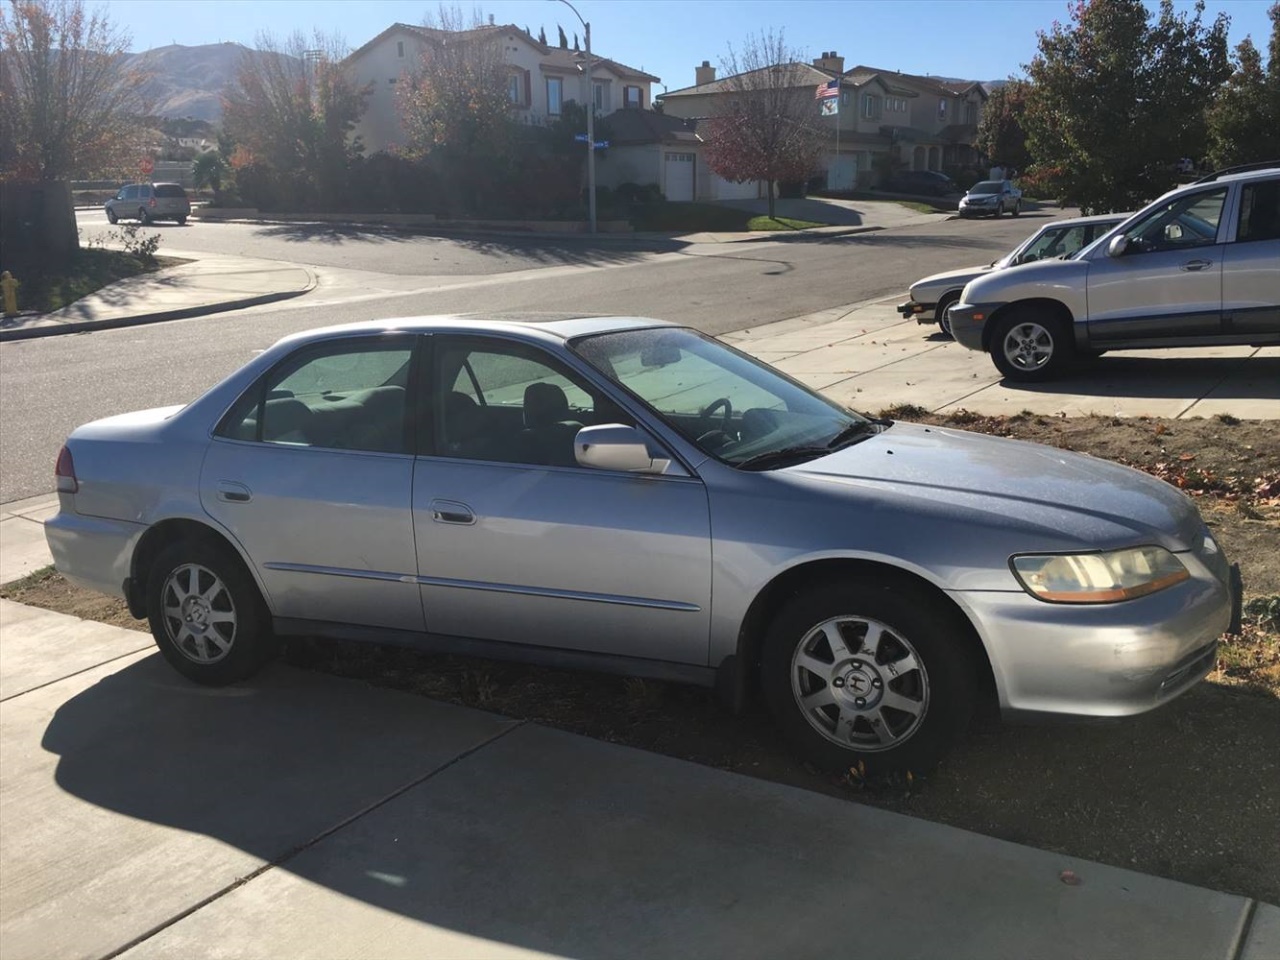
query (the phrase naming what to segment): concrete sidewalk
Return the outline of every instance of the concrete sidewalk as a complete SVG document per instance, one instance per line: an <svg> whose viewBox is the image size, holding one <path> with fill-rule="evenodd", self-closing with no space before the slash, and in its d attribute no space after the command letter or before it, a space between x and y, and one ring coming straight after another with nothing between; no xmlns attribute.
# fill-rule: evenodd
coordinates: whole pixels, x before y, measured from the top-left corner
<svg viewBox="0 0 1280 960"><path fill-rule="evenodd" d="M144 635L0 601L0 742L6 762L0 801L0 927L7 960L54 956L195 957L821 957L860 955L965 958L1271 958L1280 952L1280 909L1250 900L1041 851L860 805L355 682L274 665L250 682L214 691L180 681Z"/></svg>
<svg viewBox="0 0 1280 960"><path fill-rule="evenodd" d="M57 311L41 315L22 315L0 319L0 341L23 339L128 326L203 315L289 299L310 291L316 284L316 276L306 266L270 260L213 256L115 282Z"/></svg>

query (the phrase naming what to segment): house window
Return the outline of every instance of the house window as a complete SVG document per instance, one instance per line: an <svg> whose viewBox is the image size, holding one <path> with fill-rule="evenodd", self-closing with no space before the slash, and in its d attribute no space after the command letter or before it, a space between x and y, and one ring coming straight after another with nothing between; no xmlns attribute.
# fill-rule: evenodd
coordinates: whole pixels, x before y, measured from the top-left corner
<svg viewBox="0 0 1280 960"><path fill-rule="evenodd" d="M507 93L509 101L515 105L520 105L523 100L522 78L516 74L511 74L508 78L508 86Z"/></svg>
<svg viewBox="0 0 1280 960"><path fill-rule="evenodd" d="M595 110L599 113L607 112L606 86L602 83L593 83L593 102Z"/></svg>
<svg viewBox="0 0 1280 960"><path fill-rule="evenodd" d="M964 121L967 125L975 125L977 122L977 104L970 102L965 104Z"/></svg>
<svg viewBox="0 0 1280 960"><path fill-rule="evenodd" d="M863 102L862 117L869 119L874 119L878 117L880 113L880 98L866 93L863 97Z"/></svg>
<svg viewBox="0 0 1280 960"><path fill-rule="evenodd" d="M624 107L631 109L641 109L643 106L643 91L641 87L635 86L624 86Z"/></svg>
<svg viewBox="0 0 1280 960"><path fill-rule="evenodd" d="M940 99L938 105L938 120L945 120L947 115L947 99Z"/></svg>
<svg viewBox="0 0 1280 960"><path fill-rule="evenodd" d="M404 41L400 40L402 41L397 41L397 58L403 59L405 55L405 50Z"/></svg>
<svg viewBox="0 0 1280 960"><path fill-rule="evenodd" d="M547 86L547 92L548 114L557 116L562 113L563 91L563 80L560 78L548 78L546 82Z"/></svg>

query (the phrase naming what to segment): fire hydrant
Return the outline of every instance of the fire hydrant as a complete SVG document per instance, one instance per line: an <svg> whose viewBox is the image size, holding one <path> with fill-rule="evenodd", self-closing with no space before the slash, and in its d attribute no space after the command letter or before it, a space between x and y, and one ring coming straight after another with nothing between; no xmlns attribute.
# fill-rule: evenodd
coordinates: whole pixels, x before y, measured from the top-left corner
<svg viewBox="0 0 1280 960"><path fill-rule="evenodd" d="M11 316L17 314L17 288L22 284L13 277L9 271L4 271L0 276L0 288L3 294L4 315Z"/></svg>

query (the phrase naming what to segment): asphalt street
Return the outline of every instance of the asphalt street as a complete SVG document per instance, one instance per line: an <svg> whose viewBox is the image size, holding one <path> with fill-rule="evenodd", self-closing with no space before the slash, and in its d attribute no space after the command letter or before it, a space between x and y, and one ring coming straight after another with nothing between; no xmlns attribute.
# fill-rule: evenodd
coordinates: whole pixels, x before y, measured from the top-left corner
<svg viewBox="0 0 1280 960"><path fill-rule="evenodd" d="M322 282L315 292L286 303L156 325L2 344L0 353L0 503L51 491L53 462L65 435L82 422L131 410L187 402L283 335L312 327L370 319L437 313L515 310L575 310L660 317L719 334L898 292L926 273L992 260L1059 211L1040 215L989 221L943 221L825 240L797 236L776 241L730 244L639 241L539 240L532 238L436 238L353 228L323 228L303 241L292 238L295 226L199 223L162 229L161 254L237 253L313 265ZM106 225L96 210L79 216L84 243Z"/></svg>

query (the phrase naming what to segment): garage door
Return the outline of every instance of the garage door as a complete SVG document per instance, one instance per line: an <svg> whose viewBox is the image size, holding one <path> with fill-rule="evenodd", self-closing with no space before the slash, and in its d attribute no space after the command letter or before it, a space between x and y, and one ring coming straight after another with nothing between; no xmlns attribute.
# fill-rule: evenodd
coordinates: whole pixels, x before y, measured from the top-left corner
<svg viewBox="0 0 1280 960"><path fill-rule="evenodd" d="M735 200L756 199L760 196L759 185L758 181L749 181L742 183L733 183L722 178L718 175L712 174L713 197L718 200Z"/></svg>
<svg viewBox="0 0 1280 960"><path fill-rule="evenodd" d="M670 152L665 154L665 195L668 201L692 201L694 197L694 180L695 154Z"/></svg>

